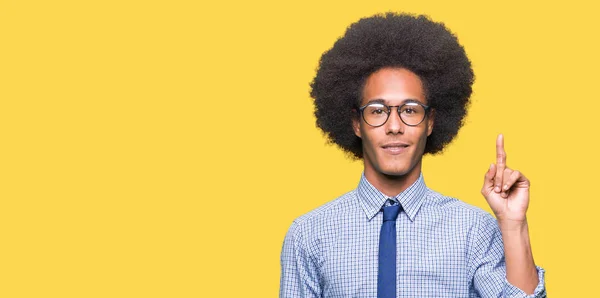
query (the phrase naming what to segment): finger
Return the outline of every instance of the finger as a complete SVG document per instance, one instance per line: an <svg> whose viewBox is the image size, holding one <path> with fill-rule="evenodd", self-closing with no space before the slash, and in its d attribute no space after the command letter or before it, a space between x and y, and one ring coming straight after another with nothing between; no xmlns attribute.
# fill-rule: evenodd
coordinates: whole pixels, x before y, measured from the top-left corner
<svg viewBox="0 0 600 298"><path fill-rule="evenodd" d="M506 176L505 183L503 187L503 191L507 191L511 189L517 181L525 177L517 170L511 172L510 175Z"/></svg>
<svg viewBox="0 0 600 298"><path fill-rule="evenodd" d="M495 190L498 194L501 190L503 183L503 173L505 169L506 165L506 154L504 150L504 139L501 133L496 140L496 155L497 159L496 162L497 166L495 180Z"/></svg>
<svg viewBox="0 0 600 298"><path fill-rule="evenodd" d="M508 196L509 189L511 188L514 182L511 182L509 179L514 172L513 170L509 168L505 168L504 172L503 173L503 180L504 184L502 186L502 190L501 195L503 198L507 198Z"/></svg>
<svg viewBox="0 0 600 298"><path fill-rule="evenodd" d="M484 177L484 182L481 191L482 195L487 199L490 193L493 192L494 188L494 177L496 173L496 165L492 163L489 168Z"/></svg>
<svg viewBox="0 0 600 298"><path fill-rule="evenodd" d="M483 188L487 190L489 190L493 189L494 185L494 179L496 172L496 168L495 164L491 164L489 168L484 177L484 184Z"/></svg>
<svg viewBox="0 0 600 298"><path fill-rule="evenodd" d="M511 188L514 189L515 187L522 188L529 188L530 186L530 181L526 178L524 174L520 172L518 177L516 181Z"/></svg>

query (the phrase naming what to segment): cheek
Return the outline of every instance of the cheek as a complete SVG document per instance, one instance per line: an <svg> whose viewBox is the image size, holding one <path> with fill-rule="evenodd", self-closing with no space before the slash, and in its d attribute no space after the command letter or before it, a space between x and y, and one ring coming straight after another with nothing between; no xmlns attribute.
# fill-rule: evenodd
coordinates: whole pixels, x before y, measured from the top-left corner
<svg viewBox="0 0 600 298"><path fill-rule="evenodd" d="M361 127L360 132L362 137L361 138L363 147L363 151L371 152L375 152L375 145L373 144L377 144L376 139L377 139L376 135L376 131L367 131Z"/></svg>
<svg viewBox="0 0 600 298"><path fill-rule="evenodd" d="M421 146L423 149L423 151L426 145L427 139L429 135L428 130L426 130L421 136L421 142L420 140Z"/></svg>
<svg viewBox="0 0 600 298"><path fill-rule="evenodd" d="M428 131L427 127L420 127L417 129L415 129L410 132L410 138L414 140L417 142L419 147L424 147L428 136Z"/></svg>

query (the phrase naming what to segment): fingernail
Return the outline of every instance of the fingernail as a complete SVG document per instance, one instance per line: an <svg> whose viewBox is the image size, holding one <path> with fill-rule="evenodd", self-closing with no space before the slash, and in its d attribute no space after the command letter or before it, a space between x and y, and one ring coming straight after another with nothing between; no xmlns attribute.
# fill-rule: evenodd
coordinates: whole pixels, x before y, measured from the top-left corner
<svg viewBox="0 0 600 298"><path fill-rule="evenodd" d="M500 192L501 190L499 186L496 186L495 189L496 192Z"/></svg>
<svg viewBox="0 0 600 298"><path fill-rule="evenodd" d="M504 190L508 190L509 186L508 188L508 184L505 184L504 186Z"/></svg>

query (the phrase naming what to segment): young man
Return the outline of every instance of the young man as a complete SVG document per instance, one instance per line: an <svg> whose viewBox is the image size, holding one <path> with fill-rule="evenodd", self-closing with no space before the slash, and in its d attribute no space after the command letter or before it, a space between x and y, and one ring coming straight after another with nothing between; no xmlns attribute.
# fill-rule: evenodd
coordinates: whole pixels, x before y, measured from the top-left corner
<svg viewBox="0 0 600 298"><path fill-rule="evenodd" d="M450 197L446 197L426 187L421 171L422 155L439 153L456 136L466 113L474 77L470 62L455 36L441 24L431 21L427 17L388 13L363 19L352 25L330 50L323 54L317 74L312 84L311 96L315 99L315 113L318 125L333 143L364 162L364 172L356 189L296 219L286 235L281 258L282 267L280 297L545 297L544 270L535 265L530 247L526 215L529 199L529 182L522 174L507 167L502 135L497 140L497 163L492 165L485 176L482 192L498 219L480 209Z"/></svg>

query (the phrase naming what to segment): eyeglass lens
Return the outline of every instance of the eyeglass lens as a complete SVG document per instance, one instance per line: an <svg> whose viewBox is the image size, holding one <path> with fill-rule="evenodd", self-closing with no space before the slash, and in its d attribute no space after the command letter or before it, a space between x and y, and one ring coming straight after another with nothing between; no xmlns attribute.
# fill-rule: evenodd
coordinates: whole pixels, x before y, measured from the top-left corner
<svg viewBox="0 0 600 298"><path fill-rule="evenodd" d="M363 115L364 119L369 125L376 126L380 126L384 124L389 117L389 109L386 105L378 103L374 103L366 106L363 111ZM417 103L410 103L410 102L403 105L398 108L398 112L402 120L405 124L414 126L420 124L423 120L425 116L425 108ZM393 110L397 110L394 106Z"/></svg>

